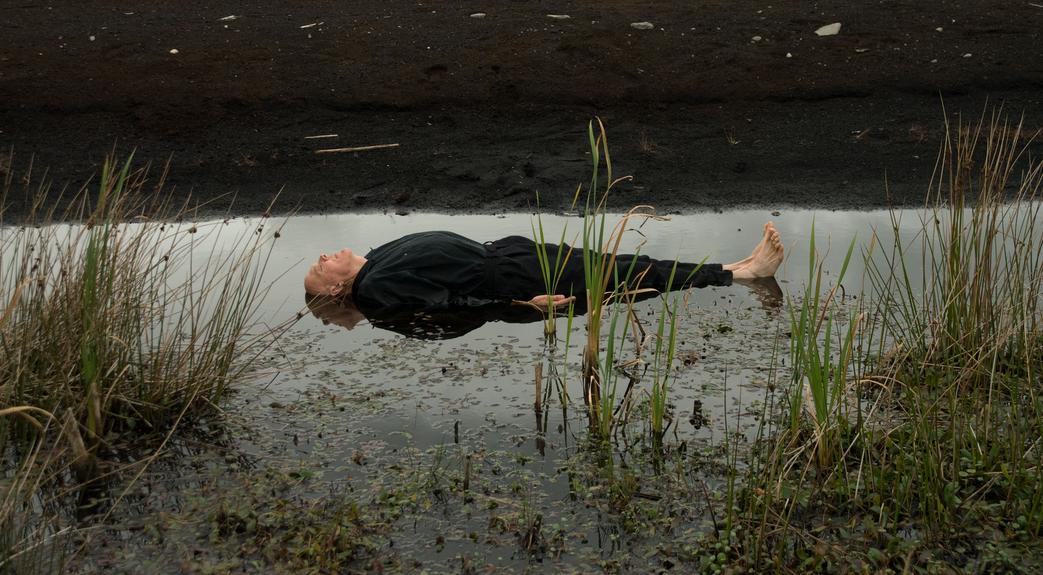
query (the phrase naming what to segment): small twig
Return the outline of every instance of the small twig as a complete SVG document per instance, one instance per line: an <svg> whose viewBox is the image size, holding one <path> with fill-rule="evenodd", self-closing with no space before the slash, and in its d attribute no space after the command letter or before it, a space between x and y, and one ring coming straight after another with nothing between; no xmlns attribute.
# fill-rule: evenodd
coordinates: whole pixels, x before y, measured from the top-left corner
<svg viewBox="0 0 1043 575"><path fill-rule="evenodd" d="M305 136L304 139L319 139L336 138L340 136L337 134L331 133L329 134L324 134L308 136Z"/></svg>
<svg viewBox="0 0 1043 575"><path fill-rule="evenodd" d="M537 413L541 412L542 410L541 402L542 392L543 366L542 361L535 364L535 388L536 390L535 409Z"/></svg>
<svg viewBox="0 0 1043 575"><path fill-rule="evenodd" d="M363 146L336 148L322 149L315 150L315 154L338 153L346 153L391 148L399 147L400 144L396 143L390 144L383 144Z"/></svg>

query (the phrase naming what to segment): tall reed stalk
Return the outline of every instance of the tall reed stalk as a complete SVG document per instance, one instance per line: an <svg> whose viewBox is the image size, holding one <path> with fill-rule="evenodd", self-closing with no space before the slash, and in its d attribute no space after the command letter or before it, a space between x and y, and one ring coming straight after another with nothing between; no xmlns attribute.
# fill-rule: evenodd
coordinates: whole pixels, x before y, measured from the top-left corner
<svg viewBox="0 0 1043 575"><path fill-rule="evenodd" d="M552 298L558 293L558 285L572 254L573 249L571 245L566 249L565 239L567 231L567 225L563 226L561 234L552 261L549 253L545 231L543 224L538 192L536 195L537 213L535 222L531 222L533 237L536 244L537 258L548 301L545 312L544 331L545 337L552 339L556 336L556 309ZM578 187L572 205L574 209L580 192Z"/></svg>
<svg viewBox="0 0 1043 575"><path fill-rule="evenodd" d="M677 342L677 325L681 296L662 294L662 304L658 318L652 364L653 380L650 398L649 419L654 440L661 442L665 432L665 424L670 382ZM674 283L677 267L676 259L668 280L668 294Z"/></svg>
<svg viewBox="0 0 1043 575"><path fill-rule="evenodd" d="M589 406L593 427L603 438L608 436L614 426L615 402L617 398L616 360L620 345L626 338L630 324L625 318L620 326L620 318L630 316L635 296L654 291L650 289L633 289L629 287L641 282L635 271L636 257L624 271L615 266L624 233L628 230L632 220L665 219L654 214L653 207L645 205L635 206L623 215L615 225L608 226L606 208L609 195L615 185L629 177L613 179L606 130L598 118L598 132L595 136L593 122L588 124L588 136L592 160L592 176L585 200L582 236L587 325L582 362L585 402ZM608 332L603 355L601 349L603 323L610 308L612 313L608 318ZM602 158L604 158L605 184L603 189L599 189ZM623 302L623 306L614 306L612 302Z"/></svg>
<svg viewBox="0 0 1043 575"><path fill-rule="evenodd" d="M104 165L92 206L90 190L84 187L63 216L36 211L22 226L0 228L0 301L9 302L0 314L0 405L30 407L57 415L69 410L85 433L89 449L95 451L106 433L161 431L190 405L202 408L217 402L233 382L247 375L252 361L272 340L280 328L265 328L258 308L267 288L264 277L274 236L253 228L232 239L219 222L203 226L175 223L192 215L171 205L159 185L150 191L147 169L134 169L130 158L118 165L110 159ZM216 246L201 256L196 249L205 233ZM16 425L12 431L31 438L34 430L15 423L25 418L0 425ZM59 221L78 218L83 222L66 225Z"/></svg>

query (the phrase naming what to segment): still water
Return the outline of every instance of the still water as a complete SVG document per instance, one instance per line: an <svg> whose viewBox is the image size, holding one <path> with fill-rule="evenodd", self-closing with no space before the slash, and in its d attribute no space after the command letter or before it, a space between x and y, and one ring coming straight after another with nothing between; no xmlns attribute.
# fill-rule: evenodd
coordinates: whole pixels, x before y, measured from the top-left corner
<svg viewBox="0 0 1043 575"><path fill-rule="evenodd" d="M335 405L338 397L367 398L373 410L365 427L384 431L383 442L402 444L404 436L417 447L439 444L462 427L465 434L490 422L518 427L490 438L499 447L533 432L534 364L546 358L542 324L489 322L459 338L441 341L415 340L362 322L350 330L325 324L306 312L302 282L306 270L319 254L349 247L361 254L403 235L425 230L450 230L482 242L514 234L532 237L535 218L526 213L502 216L343 214L264 220L264 234L280 231L267 267L271 283L261 314L274 325L303 311L302 317L273 351L269 368L275 371L263 389L251 391L279 404L309 393L326 394ZM788 316L778 300L769 305L763 294L741 285L691 290L679 326L676 379L672 392L677 438L710 440L723 432L728 414L754 413L763 398L773 359L787 349L781 335L787 330ZM859 242L845 282L848 293L858 293L862 283L861 250L875 231L885 237L892 235L889 212L784 211L749 210L672 216L668 222L649 221L624 237L622 251L639 251L654 258L727 263L746 257L760 238L764 222L773 220L786 245L787 257L776 277L786 296L799 292L808 278L810 233L814 224L819 252L824 252L826 277L837 272L852 238ZM579 399L578 364L586 317L575 320L568 350L564 347L565 321L559 321L557 363L564 372L571 371L569 396ZM565 237L568 243L580 244L581 217L543 216L543 225L547 238ZM323 453L337 460L350 456L357 447L342 431L323 434ZM645 329L652 332L661 301L654 299L637 304ZM919 216L914 212L903 213L908 230L920 229ZM231 221L227 227L249 230L260 225L255 220ZM205 232L197 249L207 252ZM752 435L755 421L750 420L745 427ZM633 356L633 343L622 347Z"/></svg>
<svg viewBox="0 0 1043 575"><path fill-rule="evenodd" d="M324 324L309 315L296 324L290 343L313 340L309 351L298 350L291 354L302 359L302 370L329 375L338 371L374 390L404 389L429 400L410 416L419 422L436 424L440 412L451 408L456 419L465 411L477 416L516 417L511 398L526 406L532 403L532 364L543 349L542 325L490 322L460 338L447 341L413 341L362 322L352 330ZM667 222L650 222L625 237L623 249L662 259L727 263L747 256L760 237L762 224L772 219L787 245L788 257L776 277L784 292L799 290L807 279L809 239L813 220L820 251L828 247L826 273L838 270L850 241L857 236L867 240L876 227L890 234L890 220L887 212L826 212L794 211L777 214L754 210L674 216ZM305 310L302 277L319 254L349 247L361 254L403 235L424 230L450 230L482 242L514 234L532 237L533 218L528 215L493 216L352 214L290 218L283 224L269 270L289 270L275 281L264 308L268 317L280 318ZM689 364L689 379L677 389L697 390L712 383L699 378L728 371L728 385L716 380L711 385L738 391L767 366L781 314L777 308L765 307L759 294L741 285L691 290L686 320L681 322L682 344L678 354ZM579 244L581 218L544 216L543 224L547 237L558 238L564 228L567 242ZM849 289L857 290L862 280L859 255L848 275ZM482 374L482 370L515 374L492 382ZM639 304L647 314L659 309L658 299ZM272 386L289 390L300 384L281 378ZM572 343L580 339L585 318L577 318ZM465 368L474 363L481 364L472 374ZM703 401L706 407L725 399Z"/></svg>
<svg viewBox="0 0 1043 575"><path fill-rule="evenodd" d="M576 318L569 346L565 346L565 322L559 321L557 350L548 357L541 323L521 324L490 322L459 338L444 340L412 339L362 323L349 331L305 314L273 352L269 367L275 376L243 390L232 407L253 429L241 447L259 458L314 470L326 480L351 484L357 493L370 494L405 481L401 469L445 470L456 477L466 455L481 459L499 481L520 488L525 505L579 533L594 555L609 556L618 550L604 546L605 530L597 511L560 503L576 498L566 470L586 436L579 371L580 343L587 318ZM786 377L788 314L785 306L742 285L692 290L679 322L677 355L670 394L672 421L667 441L718 462L725 437L748 444L755 440L774 377ZM836 274L852 239L867 244L874 231L891 236L891 215L886 212L747 211L674 216L668 222L649 222L625 238L624 247L656 258L727 263L747 256L760 237L764 222L774 220L789 253L776 278L786 295L799 293L808 277L810 236L813 222L819 250L825 252L825 274ZM450 230L482 242L514 234L532 237L533 218L528 214L496 216L354 214L290 218L283 224L269 270L289 270L274 281L264 309L273 322L305 310L302 277L319 253L350 247L360 254L407 233L429 230ZM465 535L486 530L485 518L446 509L442 513L415 518L412 529L398 540L412 555L428 561L485 552ZM544 216L543 224L547 237L580 243L581 218ZM534 412L536 364L553 390L541 415ZM639 303L637 315L651 333L661 301L654 299ZM845 289L856 294L862 283L862 257L856 251ZM555 368L572 402L565 410L555 383L547 375ZM698 473L710 488L721 485L721 473L710 466ZM651 384L649 377L635 387L635 402L643 401ZM504 566L526 559L510 555L492 562ZM636 357L634 343L622 343L624 357ZM909 212L908 230L920 229L918 216ZM434 533L451 533L442 546L434 545ZM632 430L640 435L644 416L637 414Z"/></svg>
<svg viewBox="0 0 1043 575"><path fill-rule="evenodd" d="M587 436L579 364L586 317L577 317L570 334L565 321L558 320L558 345L548 352L541 323L488 322L456 339L417 340L361 322L350 330L322 322L306 312L302 282L306 270L319 254L349 247L361 254L403 235L426 230L450 230L482 242L510 235L533 236L534 218L526 213L500 216L345 214L200 223L192 241L197 263L222 256L239 236L277 236L266 266L267 291L259 317L270 326L299 318L257 365L261 377L240 383L222 408L234 437L235 464L216 466L222 475L234 468L251 473L271 468L304 475L365 503L390 492L419 493L433 507L396 521L392 535L397 553L452 571L462 556L500 567L526 569L532 560L511 536L499 537L491 527L493 521L519 522L538 513L545 525L558 525L570 551L561 560L582 571L590 561L632 551L638 569L648 548L628 534L588 496L599 487L575 478ZM692 290L679 316L676 360L671 371L670 424L665 442L683 454L686 477L705 486L706 500L692 501L687 527L697 532L709 529L711 518L704 508L722 482L723 445L749 445L755 440L776 378L786 378L789 319L785 300L740 285ZM859 294L863 279L861 250L878 231L883 245L891 245L890 212L747 211L672 216L669 222L651 221L625 236L622 248L660 259L727 263L745 258L760 239L764 222L773 220L786 246L788 256L776 276L783 295L797 295L808 278L812 225L828 278L835 275L853 238L859 243L844 285L848 294ZM650 375L634 384L632 422L614 442L614 457L641 477L641 495L654 498L658 490L695 488L670 484L670 475L638 470L645 416L641 407L651 387ZM578 244L583 220L573 216L543 216L545 236ZM445 495L473 463L474 488L498 506L485 508ZM635 313L646 332L654 332L660 299L639 302ZM648 340L642 355L631 338L619 344L623 359L636 359L632 374L651 360ZM922 227L917 212L903 212L903 243ZM543 375L542 411L535 411L537 364ZM157 483L170 482L156 466ZM16 230L0 228L0 239Z"/></svg>

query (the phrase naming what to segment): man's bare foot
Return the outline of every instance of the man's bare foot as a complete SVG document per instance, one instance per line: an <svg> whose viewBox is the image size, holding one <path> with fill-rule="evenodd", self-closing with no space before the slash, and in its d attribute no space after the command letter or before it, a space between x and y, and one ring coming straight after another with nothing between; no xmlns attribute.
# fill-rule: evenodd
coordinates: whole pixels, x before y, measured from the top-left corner
<svg viewBox="0 0 1043 575"><path fill-rule="evenodd" d="M748 265L760 252L764 250L766 245L770 242L770 237L774 227L773 222L769 221L763 225L763 233L761 241L756 245L750 256L748 256L742 260L723 266L726 269L732 269Z"/></svg>
<svg viewBox="0 0 1043 575"><path fill-rule="evenodd" d="M784 247L779 234L773 223L769 221L764 227L764 235L749 257L731 264L724 265L723 269L732 271L734 280L746 280L773 277L776 271L783 261L784 253Z"/></svg>

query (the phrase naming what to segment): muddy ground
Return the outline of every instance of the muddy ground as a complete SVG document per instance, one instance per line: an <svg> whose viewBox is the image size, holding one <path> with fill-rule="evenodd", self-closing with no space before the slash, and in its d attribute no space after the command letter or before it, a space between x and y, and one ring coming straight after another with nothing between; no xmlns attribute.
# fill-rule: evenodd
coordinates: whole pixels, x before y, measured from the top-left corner
<svg viewBox="0 0 1043 575"><path fill-rule="evenodd" d="M1026 116L1031 131L1043 126L1043 58L1040 54L1043 6L1035 2L882 0L874 3L822 2L544 2L515 0L495 2L280 1L244 8L240 2L187 0L175 3L59 0L47 3L5 2L0 20L0 148L15 155L0 162L0 171L22 174L31 157L59 183L84 182L113 147L159 163L169 159L175 190L223 210L234 193L236 212L257 213L282 189L281 204L312 212L359 210L491 212L529 208L538 191L546 207L561 208L589 173L585 128L590 117L601 116L609 131L617 174L634 175L615 204L651 203L668 210L718 209L743 205L854 208L919 202L931 173L946 111L978 117L988 102ZM384 144L399 146L353 153L315 154L318 149ZM817 36L819 26L841 22L839 35Z"/></svg>

